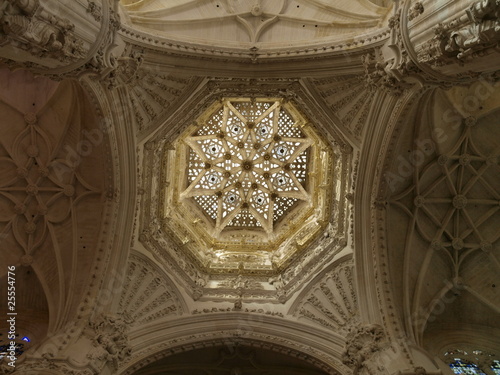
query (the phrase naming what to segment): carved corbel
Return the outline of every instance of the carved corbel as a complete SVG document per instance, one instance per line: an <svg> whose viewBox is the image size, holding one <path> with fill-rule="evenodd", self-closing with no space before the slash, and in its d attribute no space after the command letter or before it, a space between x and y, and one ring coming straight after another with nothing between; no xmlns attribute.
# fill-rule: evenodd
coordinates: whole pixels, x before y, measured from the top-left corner
<svg viewBox="0 0 500 375"><path fill-rule="evenodd" d="M385 60L380 50L377 48L370 53L363 55L362 60L365 72L364 77L365 85L369 90L374 91L379 89L393 96L400 96L406 88L412 87L409 84L399 79L390 68L390 62Z"/></svg>
<svg viewBox="0 0 500 375"><path fill-rule="evenodd" d="M346 346L342 358L342 362L353 370L353 375L367 374L372 375L383 373L381 369L377 368L373 363L372 358L375 354L383 349L383 344L386 336L382 327L376 324L370 324L355 328L346 336Z"/></svg>
<svg viewBox="0 0 500 375"><path fill-rule="evenodd" d="M115 371L123 360L130 355L131 349L128 342L127 332L128 328L127 324L121 317L108 315L103 315L89 323L89 326L85 333L91 339L93 347L87 355L87 359L91 361L92 367L101 369L105 366L110 365Z"/></svg>

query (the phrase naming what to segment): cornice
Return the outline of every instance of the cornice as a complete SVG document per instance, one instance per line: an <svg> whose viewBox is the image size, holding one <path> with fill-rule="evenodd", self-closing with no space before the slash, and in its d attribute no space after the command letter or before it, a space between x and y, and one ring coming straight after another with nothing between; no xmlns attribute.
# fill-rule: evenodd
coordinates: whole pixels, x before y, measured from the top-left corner
<svg viewBox="0 0 500 375"><path fill-rule="evenodd" d="M324 43L302 47L276 48L261 50L256 46L249 49L218 47L208 46L172 40L138 30L126 25L122 25L119 32L125 42L134 45L136 49L143 51L145 64L174 67L187 74L200 75L213 75L223 77L284 77L292 75L297 76L323 76L330 75L334 72L341 74L362 70L360 56L371 48L382 46L388 38L390 33L389 29L378 30L347 42ZM313 70L311 70L311 60L315 61Z"/></svg>

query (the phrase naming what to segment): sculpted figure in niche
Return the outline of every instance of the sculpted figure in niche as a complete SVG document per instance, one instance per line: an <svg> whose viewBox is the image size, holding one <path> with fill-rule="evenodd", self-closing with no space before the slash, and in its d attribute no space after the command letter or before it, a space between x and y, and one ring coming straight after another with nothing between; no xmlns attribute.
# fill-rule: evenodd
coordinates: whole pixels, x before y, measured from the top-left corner
<svg viewBox="0 0 500 375"><path fill-rule="evenodd" d="M2 26L0 33L0 45L4 45L9 43L18 48L26 50L32 54L41 57L47 53L52 57L62 60L83 57L85 53L82 42L76 39L73 33L74 25L67 20L51 14L41 6L38 0L19 0L10 2L4 1L0 1L0 22Z"/></svg>
<svg viewBox="0 0 500 375"><path fill-rule="evenodd" d="M457 58L462 59L471 55L476 51L482 50L494 46L500 39L500 1L496 0L485 0L473 4L466 12L468 17L472 24L452 32L451 33L445 46L445 52L458 52Z"/></svg>
<svg viewBox="0 0 500 375"><path fill-rule="evenodd" d="M457 57L458 59L462 59L470 55L476 51L485 49L496 44L500 37L500 24L498 20L483 20L481 23L470 26L451 33L449 40L445 48L445 52L458 52Z"/></svg>

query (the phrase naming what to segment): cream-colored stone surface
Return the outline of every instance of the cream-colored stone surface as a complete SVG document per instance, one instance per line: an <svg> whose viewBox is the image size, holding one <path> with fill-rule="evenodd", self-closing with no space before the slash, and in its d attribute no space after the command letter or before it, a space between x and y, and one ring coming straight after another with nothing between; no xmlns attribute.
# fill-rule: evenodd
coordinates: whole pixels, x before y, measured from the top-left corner
<svg viewBox="0 0 500 375"><path fill-rule="evenodd" d="M326 0L233 1L149 0L0 1L0 218L0 315L7 317L8 267L16 267L16 361L4 356L0 361L1 374L168 374L210 371L215 374L262 373L361 375L452 375L449 365L456 357L476 363L487 375L493 374L492 361L500 359L499 333L499 166L498 1ZM273 249L231 246L214 252L215 243L200 240L200 213L179 205L173 220L172 207L188 186L178 151L204 120L202 114L224 98L275 98L293 106L306 127L314 127L317 156L306 162L322 164L321 177L310 167L305 190L317 199L308 206L315 220L292 223L296 231ZM1 324L0 346L7 345L7 332Z"/></svg>

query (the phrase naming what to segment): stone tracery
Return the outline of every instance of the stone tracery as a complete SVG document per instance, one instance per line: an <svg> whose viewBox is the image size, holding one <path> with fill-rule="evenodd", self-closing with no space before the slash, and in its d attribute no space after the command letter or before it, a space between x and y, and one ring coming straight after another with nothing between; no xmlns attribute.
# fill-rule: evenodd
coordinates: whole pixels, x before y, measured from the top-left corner
<svg viewBox="0 0 500 375"><path fill-rule="evenodd" d="M271 101L243 99L239 100L225 100L223 106L192 136L187 138L186 142L190 147L188 180L189 185L180 196L185 198L193 197L207 215L215 221L215 234L219 233L227 226L252 228L262 227L268 234L272 234L274 225L298 201L310 202L309 194L306 190L307 175L308 149L312 142L300 129L295 122L280 105L280 101Z"/></svg>

